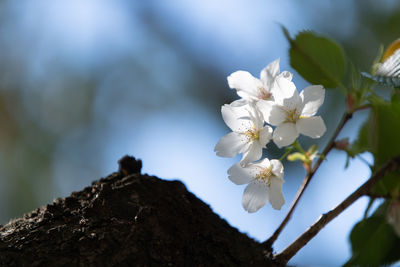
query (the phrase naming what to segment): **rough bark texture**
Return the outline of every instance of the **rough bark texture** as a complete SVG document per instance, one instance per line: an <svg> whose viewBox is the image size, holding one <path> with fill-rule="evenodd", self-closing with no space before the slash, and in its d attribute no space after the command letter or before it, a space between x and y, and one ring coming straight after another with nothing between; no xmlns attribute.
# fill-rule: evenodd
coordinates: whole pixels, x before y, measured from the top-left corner
<svg viewBox="0 0 400 267"><path fill-rule="evenodd" d="M0 266L6 266L273 266L265 256L261 245L238 231L211 211L210 207L190 193L180 181L166 181L150 176L140 174L141 162L127 156L120 160L120 171L94 183L80 192L73 192L68 198L55 200L54 203L33 211L22 218L14 220L0 228Z"/></svg>

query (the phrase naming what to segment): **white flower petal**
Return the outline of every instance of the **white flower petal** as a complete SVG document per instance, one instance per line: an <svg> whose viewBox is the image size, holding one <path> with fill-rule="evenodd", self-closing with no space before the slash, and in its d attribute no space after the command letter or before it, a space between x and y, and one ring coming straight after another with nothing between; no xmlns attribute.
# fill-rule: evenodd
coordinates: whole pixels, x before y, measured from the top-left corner
<svg viewBox="0 0 400 267"><path fill-rule="evenodd" d="M268 199L268 195L266 185L262 183L257 183L256 181L252 181L254 182L249 183L247 187L245 188L242 199L242 204L244 209L250 213L253 213L257 211L267 203Z"/></svg>
<svg viewBox="0 0 400 267"><path fill-rule="evenodd" d="M270 89L271 86L273 81L274 81L276 76L279 75L280 71L279 65L280 61L280 59L278 58L263 69L260 74L260 78L264 85L267 89Z"/></svg>
<svg viewBox="0 0 400 267"><path fill-rule="evenodd" d="M272 173L277 177L281 179L283 179L284 169L282 164L281 161L274 159L273 158L270 162L272 166Z"/></svg>
<svg viewBox="0 0 400 267"><path fill-rule="evenodd" d="M247 147L248 146L247 139L242 136L241 134L233 132L231 132L221 138L214 148L214 152L215 151L217 156L224 157L232 157L238 154L238 153L242 153Z"/></svg>
<svg viewBox="0 0 400 267"><path fill-rule="evenodd" d="M241 166L245 166L249 163L260 159L262 156L262 147L259 141L257 140L256 140L252 142L249 147L248 150L245 151L242 158L240 162Z"/></svg>
<svg viewBox="0 0 400 267"><path fill-rule="evenodd" d="M283 106L285 110L289 111L296 110L296 114L301 115L301 111L302 111L304 106L302 101L298 93L295 93L292 98L284 99L283 102Z"/></svg>
<svg viewBox="0 0 400 267"><path fill-rule="evenodd" d="M259 140L260 144L264 149L266 146L272 138L273 129L269 126L266 126L262 128L259 133Z"/></svg>
<svg viewBox="0 0 400 267"><path fill-rule="evenodd" d="M265 159L261 160L254 164L255 165L256 165L262 168L269 168L271 164L269 159L267 158L263 158Z"/></svg>
<svg viewBox="0 0 400 267"><path fill-rule="evenodd" d="M281 124L285 121L287 117L287 113L281 107L277 105L274 105L271 110L270 113L269 121L271 125L276 126L280 125Z"/></svg>
<svg viewBox="0 0 400 267"><path fill-rule="evenodd" d="M306 88L300 93L300 98L301 96L304 105L303 110L301 115L304 116L309 117L315 115L321 105L323 104L325 95L325 89L320 85L313 85L315 86L310 86Z"/></svg>
<svg viewBox="0 0 400 267"><path fill-rule="evenodd" d="M258 79L252 76L249 72L245 71L236 71L229 76L227 77L228 83L230 88L235 89L237 90L237 94L243 98L248 99L257 99L258 93L259 88L263 86L261 81Z"/></svg>
<svg viewBox="0 0 400 267"><path fill-rule="evenodd" d="M276 79L271 91L273 95L276 104L287 107L290 109L296 108L299 104L303 104L294 83L285 78L279 75Z"/></svg>
<svg viewBox="0 0 400 267"><path fill-rule="evenodd" d="M234 101L229 105L232 107L244 107L244 106L249 104L249 102L245 99L239 99Z"/></svg>
<svg viewBox="0 0 400 267"><path fill-rule="evenodd" d="M293 74L288 71L284 71L279 75L290 81L292 81Z"/></svg>
<svg viewBox="0 0 400 267"><path fill-rule="evenodd" d="M265 121L270 124L274 126L276 126L280 124L284 121L286 120L286 112L278 105L277 105L272 101L259 100L256 104L258 108L263 115Z"/></svg>
<svg viewBox="0 0 400 267"><path fill-rule="evenodd" d="M259 100L256 104L256 106L263 115L264 120L268 123L270 123L269 120L270 114L271 116L271 111L273 107L276 104L272 101L262 100Z"/></svg>
<svg viewBox="0 0 400 267"><path fill-rule="evenodd" d="M248 112L250 116L252 122L255 128L256 129L260 129L262 128L264 124L264 120L263 115L253 102L252 103L248 105Z"/></svg>
<svg viewBox="0 0 400 267"><path fill-rule="evenodd" d="M227 171L229 175L228 178L234 183L238 185L246 184L252 182L250 181L254 180L257 173L258 168L256 165L252 164L246 167L240 167L242 166L238 163L237 163L232 166Z"/></svg>
<svg viewBox="0 0 400 267"><path fill-rule="evenodd" d="M280 125L276 128L273 134L273 140L275 143L279 148L290 145L291 144L295 141L298 136L298 133L295 124L287 122Z"/></svg>
<svg viewBox="0 0 400 267"><path fill-rule="evenodd" d="M239 132L246 131L247 128L252 127L252 122L248 119L242 119L249 115L247 109L247 105L238 107L234 107L226 104L221 107L221 111L223 119L226 124L232 131Z"/></svg>
<svg viewBox="0 0 400 267"><path fill-rule="evenodd" d="M326 127L323 120L320 116L316 116L314 117L304 118L300 118L296 123L296 127L298 132L304 135L308 136L312 138L319 138L325 133L326 129Z"/></svg>
<svg viewBox="0 0 400 267"><path fill-rule="evenodd" d="M270 182L270 184L268 188L268 192L269 200L273 208L277 210L280 210L282 206L283 206L285 202L284 197L282 191L282 185L284 181L275 177L271 177Z"/></svg>

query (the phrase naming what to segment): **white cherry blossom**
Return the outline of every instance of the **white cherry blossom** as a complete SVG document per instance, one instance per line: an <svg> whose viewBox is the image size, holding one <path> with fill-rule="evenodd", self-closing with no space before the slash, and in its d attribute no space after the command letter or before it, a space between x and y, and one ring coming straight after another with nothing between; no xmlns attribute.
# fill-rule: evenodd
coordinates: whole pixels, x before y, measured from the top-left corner
<svg viewBox="0 0 400 267"><path fill-rule="evenodd" d="M316 85L307 87L299 94L293 82L278 76L272 89L274 101L258 101L257 106L263 114L265 121L273 126L277 126L273 134L273 140L279 148L292 144L297 138L301 134L314 138L319 138L325 133L326 129L324 122L320 116L314 116L324 101L325 93L325 89L320 85Z"/></svg>
<svg viewBox="0 0 400 267"><path fill-rule="evenodd" d="M240 166L240 164L235 164L228 170L229 178L232 182L238 185L248 184L243 193L242 202L243 208L250 213L253 213L257 211L269 201L274 209L279 210L281 209L285 202L282 191L282 185L284 181L283 177L284 171L282 163L278 160L269 160L266 158L255 163L250 164L245 167Z"/></svg>
<svg viewBox="0 0 400 267"><path fill-rule="evenodd" d="M240 163L243 166L251 162L258 160L262 157L262 150L271 139L273 129L269 126L264 126L264 120L261 113L252 105L248 105L239 107L234 107L230 105L224 105L221 109L223 119L229 128L233 131L222 137L216 145L214 150L218 156L225 157L232 157L240 153L244 153Z"/></svg>
<svg viewBox="0 0 400 267"><path fill-rule="evenodd" d="M280 76L284 77L290 81L292 78L292 73L285 71L281 73L280 72L279 64L281 59L277 59L271 63L262 70L260 74L260 79L253 77L249 72L240 70L233 73L227 77L228 83L230 88L236 89L237 93L242 99L237 100L232 103L233 106L239 106L262 99L263 100L272 100L272 96L271 89L274 82L277 77Z"/></svg>

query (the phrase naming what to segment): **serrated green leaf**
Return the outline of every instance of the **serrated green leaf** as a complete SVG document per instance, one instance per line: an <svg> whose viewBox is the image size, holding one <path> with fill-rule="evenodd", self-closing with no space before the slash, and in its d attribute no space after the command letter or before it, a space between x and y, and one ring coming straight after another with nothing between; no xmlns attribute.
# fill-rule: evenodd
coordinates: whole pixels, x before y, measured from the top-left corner
<svg viewBox="0 0 400 267"><path fill-rule="evenodd" d="M379 266L392 263L400 259L400 240L396 235L391 225L388 224L384 216L371 216L355 225L350 235L350 239L352 247L352 258L343 266Z"/></svg>
<svg viewBox="0 0 400 267"><path fill-rule="evenodd" d="M289 37L287 31L284 30L285 35L288 39L291 46L289 50L291 66L306 80L312 84L320 84L327 88L335 88L339 87L343 88L341 82L344 76L346 68L346 61L344 53L341 47L335 42L327 38L323 37L309 31L299 33L294 40Z"/></svg>

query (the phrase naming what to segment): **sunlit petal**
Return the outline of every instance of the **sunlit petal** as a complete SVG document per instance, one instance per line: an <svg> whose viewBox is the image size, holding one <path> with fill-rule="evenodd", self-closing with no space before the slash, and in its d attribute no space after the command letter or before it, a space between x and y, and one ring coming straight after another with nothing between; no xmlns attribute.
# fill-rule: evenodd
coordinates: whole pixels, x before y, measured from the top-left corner
<svg viewBox="0 0 400 267"><path fill-rule="evenodd" d="M298 106L300 101L300 103L302 103L301 99L294 83L285 78L281 76L278 76L271 90L276 104L284 106L290 108L294 108Z"/></svg>
<svg viewBox="0 0 400 267"><path fill-rule="evenodd" d="M320 116L316 116L314 117L306 118L302 118L297 121L296 124L297 131L302 134L308 136L312 138L319 138L325 133L326 129L326 127L323 120Z"/></svg>
<svg viewBox="0 0 400 267"><path fill-rule="evenodd" d="M252 126L251 121L248 119L240 119L243 118L249 118L249 114L247 109L246 106L235 107L226 104L222 106L221 111L223 119L227 126L233 131L237 132L246 131L244 130Z"/></svg>
<svg viewBox="0 0 400 267"><path fill-rule="evenodd" d="M221 138L214 148L214 152L215 151L217 156L224 157L232 157L242 152L247 146L247 139L240 134L239 134L235 132L231 132Z"/></svg>
<svg viewBox="0 0 400 267"><path fill-rule="evenodd" d="M285 202L284 197L282 192L282 188L283 180L275 177L271 177L270 182L268 189L268 192L269 200L273 208L277 210L280 210L282 206L283 206Z"/></svg>
<svg viewBox="0 0 400 267"><path fill-rule="evenodd" d="M264 148L269 142L272 138L273 129L269 126L266 126L262 128L259 133L259 139L260 145Z"/></svg>
<svg viewBox="0 0 400 267"><path fill-rule="evenodd" d="M284 169L282 164L281 161L274 159L273 158L270 162L272 166L272 173L277 177L281 179L283 178Z"/></svg>
<svg viewBox="0 0 400 267"><path fill-rule="evenodd" d="M257 211L267 203L268 199L268 195L266 185L262 183L259 183L254 181L250 183L249 183L247 187L245 188L242 199L242 204L244 209L250 213L253 213Z"/></svg>
<svg viewBox="0 0 400 267"><path fill-rule="evenodd" d="M235 89L237 90L237 94L243 98L248 99L257 99L258 97L258 91L260 87L261 89L263 85L260 80L252 76L249 72L245 71L236 71L229 76L227 77L228 83L230 88Z"/></svg>
<svg viewBox="0 0 400 267"><path fill-rule="evenodd" d="M244 153L241 161L240 162L241 166L245 166L249 163L260 159L262 156L262 147L259 141L257 140L253 142L252 142L248 149Z"/></svg>
<svg viewBox="0 0 400 267"><path fill-rule="evenodd" d="M262 114L263 114L264 120L268 123L274 126L278 125L285 121L286 119L286 112L278 105L277 105L272 101L267 101L261 100L257 102L257 106Z"/></svg>
<svg viewBox="0 0 400 267"><path fill-rule="evenodd" d="M290 145L291 144L295 141L298 136L298 131L297 133L296 125L288 122L289 123L284 123L278 126L275 130L273 134L273 140L275 143L279 148Z"/></svg>
<svg viewBox="0 0 400 267"><path fill-rule="evenodd" d="M260 74L260 78L264 85L266 87L269 89L276 76L279 75L280 71L279 65L280 61L280 59L278 58L263 69Z"/></svg>
<svg viewBox="0 0 400 267"><path fill-rule="evenodd" d="M320 85L313 85L315 86L310 86L306 88L300 93L300 97L301 97L304 104L303 110L301 115L304 116L309 117L315 115L321 105L323 104L325 96L325 89Z"/></svg>
<svg viewBox="0 0 400 267"><path fill-rule="evenodd" d="M251 164L250 165L246 167L242 167L239 163L236 163L228 169L228 178L234 183L238 185L246 184L252 182L250 181L254 180L256 175L259 168L255 165Z"/></svg>

